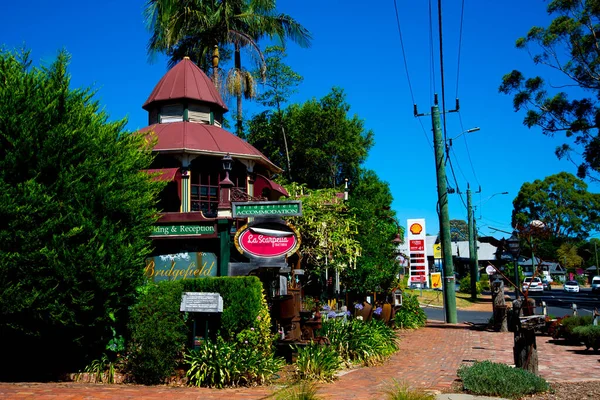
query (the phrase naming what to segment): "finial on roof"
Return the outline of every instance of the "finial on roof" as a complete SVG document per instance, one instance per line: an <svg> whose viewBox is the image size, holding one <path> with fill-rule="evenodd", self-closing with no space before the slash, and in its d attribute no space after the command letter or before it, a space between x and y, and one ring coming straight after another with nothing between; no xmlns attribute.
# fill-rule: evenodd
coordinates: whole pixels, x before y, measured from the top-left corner
<svg viewBox="0 0 600 400"><path fill-rule="evenodd" d="M184 56L183 59L185 59L189 60L191 58L188 56Z"/></svg>

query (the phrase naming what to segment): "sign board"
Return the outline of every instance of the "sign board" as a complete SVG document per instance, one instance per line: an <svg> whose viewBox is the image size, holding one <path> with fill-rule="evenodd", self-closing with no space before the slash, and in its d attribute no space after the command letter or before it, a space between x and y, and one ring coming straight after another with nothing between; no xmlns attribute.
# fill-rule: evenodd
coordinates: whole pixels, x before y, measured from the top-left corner
<svg viewBox="0 0 600 400"><path fill-rule="evenodd" d="M437 272L438 273L431 273L431 287L434 289L440 289L442 288L442 284L441 273Z"/></svg>
<svg viewBox="0 0 600 400"><path fill-rule="evenodd" d="M441 243L438 243L433 245L433 249L434 259L440 259L442 258L442 254Z"/></svg>
<svg viewBox="0 0 600 400"><path fill-rule="evenodd" d="M302 210L301 201L287 201L283 202L275 201L263 201L261 202L232 202L232 214L233 218L270 217L295 216L302 216Z"/></svg>
<svg viewBox="0 0 600 400"><path fill-rule="evenodd" d="M223 312L223 300L219 293L203 292L183 292L180 307L180 311L185 312L215 313L219 313Z"/></svg>
<svg viewBox="0 0 600 400"><path fill-rule="evenodd" d="M486 267L486 271L487 275L491 275L496 274L496 268L492 267L494 266L489 265Z"/></svg>
<svg viewBox="0 0 600 400"><path fill-rule="evenodd" d="M243 226L235 235L234 242L237 249L242 254L259 258L273 258L293 254L298 248L300 244L300 236L292 225L282 222L268 222Z"/></svg>
<svg viewBox="0 0 600 400"><path fill-rule="evenodd" d="M179 224L175 225L155 225L151 234L151 237L162 237L185 236L201 236L212 235L216 234L216 232L214 224L208 225Z"/></svg>
<svg viewBox="0 0 600 400"><path fill-rule="evenodd" d="M174 280L200 278L217 275L217 258L214 253L194 252L180 252L182 253L160 255L147 258L144 272L146 277L155 282L166 280Z"/></svg>
<svg viewBox="0 0 600 400"><path fill-rule="evenodd" d="M421 286L426 286L429 273L429 269L426 250L426 240L425 219L407 219L407 237L409 245L410 270L409 277L409 284L421 284Z"/></svg>

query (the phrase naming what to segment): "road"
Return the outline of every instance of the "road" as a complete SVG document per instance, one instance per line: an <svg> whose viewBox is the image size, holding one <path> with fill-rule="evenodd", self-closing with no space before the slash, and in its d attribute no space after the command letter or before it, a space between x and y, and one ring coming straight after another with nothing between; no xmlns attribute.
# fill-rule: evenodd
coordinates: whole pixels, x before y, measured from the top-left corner
<svg viewBox="0 0 600 400"><path fill-rule="evenodd" d="M546 301L547 310L547 314L557 317L573 314L572 303L576 304L578 315L592 315L594 308L600 309L600 293L592 293L590 288L582 288L580 293L567 293L562 290L555 290L543 292L530 293L529 296L535 299L537 307L536 312L541 315L542 311L542 301ZM457 318L458 322L469 322L478 324L487 323L492 316L492 312L471 311L457 310ZM424 311L429 319L445 321L445 314L443 308L424 307ZM513 294L509 292L506 294L513 298Z"/></svg>

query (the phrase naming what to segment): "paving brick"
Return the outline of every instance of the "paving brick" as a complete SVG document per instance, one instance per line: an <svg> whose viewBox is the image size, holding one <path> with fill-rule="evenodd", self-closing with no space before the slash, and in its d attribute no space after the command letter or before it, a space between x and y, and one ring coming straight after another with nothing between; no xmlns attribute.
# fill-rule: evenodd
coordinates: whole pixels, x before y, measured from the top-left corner
<svg viewBox="0 0 600 400"><path fill-rule="evenodd" d="M399 331L400 350L383 365L369 368L356 368L342 375L335 382L319 386L318 394L325 399L382 399L384 391L392 385L394 381L406 383L410 386L438 390L447 390L457 378L456 372L462 364L471 364L475 361L489 360L513 365L513 334L473 330L468 324L448 324L438 321L428 321L428 325L418 331ZM84 384L77 383L0 383L0 399L70 399L74 400L93 399L144 399L157 400L192 399L213 400L246 399L250 400L267 398L280 388L273 387L260 387L227 389L185 388L162 386ZM551 382L570 381L582 381L600 379L600 369L599 356L581 346L571 346L544 336L538 336L537 341L540 375Z"/></svg>

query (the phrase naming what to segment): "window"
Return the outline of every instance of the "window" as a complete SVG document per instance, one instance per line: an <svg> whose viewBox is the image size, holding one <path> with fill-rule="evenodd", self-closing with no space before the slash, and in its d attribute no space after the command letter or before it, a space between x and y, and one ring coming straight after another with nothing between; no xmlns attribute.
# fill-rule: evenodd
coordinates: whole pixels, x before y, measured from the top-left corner
<svg viewBox="0 0 600 400"><path fill-rule="evenodd" d="M166 105L161 107L160 116L160 123L183 122L183 104L175 104L173 105Z"/></svg>
<svg viewBox="0 0 600 400"><path fill-rule="evenodd" d="M210 124L210 110L207 106L192 105L194 104L188 106L188 120L191 122L201 123L206 124Z"/></svg>

